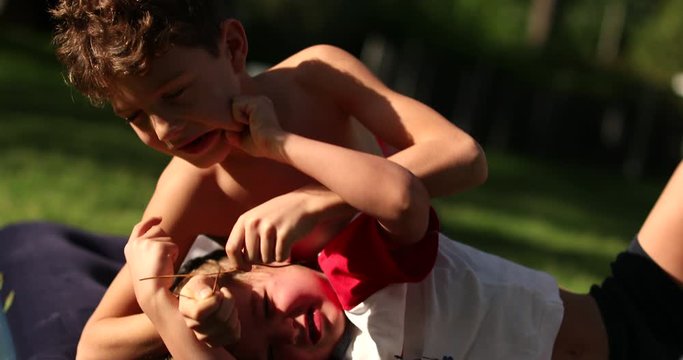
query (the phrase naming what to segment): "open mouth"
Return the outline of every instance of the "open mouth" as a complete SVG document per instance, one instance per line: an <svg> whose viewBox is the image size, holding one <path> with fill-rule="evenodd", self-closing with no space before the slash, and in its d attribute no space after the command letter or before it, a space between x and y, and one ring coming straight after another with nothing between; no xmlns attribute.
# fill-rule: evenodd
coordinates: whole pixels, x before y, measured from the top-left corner
<svg viewBox="0 0 683 360"><path fill-rule="evenodd" d="M306 328L308 331L308 335L311 343L315 345L320 340L321 336L321 322L320 315L321 317L320 311L312 308L307 311L306 316Z"/></svg>
<svg viewBox="0 0 683 360"><path fill-rule="evenodd" d="M203 151L210 146L215 138L219 135L220 131L218 130L214 130L201 135L190 142L177 149L183 152L190 154L195 154L199 153Z"/></svg>

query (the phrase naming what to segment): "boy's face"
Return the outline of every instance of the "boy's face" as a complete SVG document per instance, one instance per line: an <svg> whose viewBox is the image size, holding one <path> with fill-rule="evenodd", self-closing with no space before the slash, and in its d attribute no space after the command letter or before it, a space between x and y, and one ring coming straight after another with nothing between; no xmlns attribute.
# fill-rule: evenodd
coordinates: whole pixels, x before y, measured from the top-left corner
<svg viewBox="0 0 683 360"><path fill-rule="evenodd" d="M234 296L241 327L241 337L239 342L227 348L239 359L273 359L327 359L343 332L345 324L344 314L333 290L323 274L302 266L292 265L276 268L257 266L241 281L232 281L226 286Z"/></svg>
<svg viewBox="0 0 683 360"><path fill-rule="evenodd" d="M114 111L121 116L128 119L139 138L147 145L161 152L180 157L198 167L208 167L221 161L229 154L230 149L224 133L242 131L244 125L233 120L231 105L231 99L241 92L240 72L235 70L233 58L227 46L219 46L220 52L218 58L202 48L193 48L173 46L169 51L153 60L148 73L144 76L129 76L118 79L115 83L117 93L111 100Z"/></svg>

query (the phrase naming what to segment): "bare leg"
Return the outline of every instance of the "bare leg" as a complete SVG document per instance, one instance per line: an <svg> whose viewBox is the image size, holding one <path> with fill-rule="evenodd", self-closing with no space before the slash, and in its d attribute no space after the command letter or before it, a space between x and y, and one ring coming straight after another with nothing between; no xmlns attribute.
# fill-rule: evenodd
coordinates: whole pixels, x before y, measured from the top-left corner
<svg viewBox="0 0 683 360"><path fill-rule="evenodd" d="M638 236L642 247L645 251L660 267L674 278L678 283L683 285L683 161L678 166L641 228Z"/></svg>

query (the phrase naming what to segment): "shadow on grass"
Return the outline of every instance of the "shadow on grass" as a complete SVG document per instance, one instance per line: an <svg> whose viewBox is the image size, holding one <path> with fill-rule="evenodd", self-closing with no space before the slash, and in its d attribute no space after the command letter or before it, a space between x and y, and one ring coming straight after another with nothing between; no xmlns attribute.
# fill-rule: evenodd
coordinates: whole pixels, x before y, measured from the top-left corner
<svg viewBox="0 0 683 360"><path fill-rule="evenodd" d="M506 156L495 156L490 156L490 176L486 184L480 188L465 194L458 200L467 203L475 203L479 206L511 214L524 214L528 217L536 217L544 219L559 228L607 234L629 240L642 223L666 181L665 179L653 179L648 182L639 183L626 181L621 175L612 171L601 169L578 168L564 162L552 163Z"/></svg>
<svg viewBox="0 0 683 360"><path fill-rule="evenodd" d="M559 280L569 282L576 289L586 287L587 283L601 279L609 272L609 263L626 247L638 230L665 183L665 179L652 179L645 183L627 182L619 174L603 169L590 169L583 167L574 167L564 162L554 163L494 153L489 155L490 174L488 182L479 188L448 198L435 201L435 205L442 217L442 231L454 239L529 267L561 275Z"/></svg>
<svg viewBox="0 0 683 360"><path fill-rule="evenodd" d="M461 242L483 251L500 256L511 261L539 270L563 269L567 271L573 271L577 275L587 278L603 278L608 272L608 266L617 254L611 255L600 253L588 253L576 250L558 249L531 244L522 237L511 234L503 234L492 232L484 232L479 230L460 227L456 228L449 226L444 226L443 231L456 241Z"/></svg>

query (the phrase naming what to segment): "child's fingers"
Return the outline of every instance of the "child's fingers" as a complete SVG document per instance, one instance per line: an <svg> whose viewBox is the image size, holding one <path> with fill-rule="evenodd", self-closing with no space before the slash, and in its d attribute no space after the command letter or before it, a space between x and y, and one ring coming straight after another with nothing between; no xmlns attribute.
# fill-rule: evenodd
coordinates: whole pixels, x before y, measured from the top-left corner
<svg viewBox="0 0 683 360"><path fill-rule="evenodd" d="M220 299L214 294L213 294L207 298L199 300L185 299L190 301L179 301L179 310L184 317L195 321L198 323L192 326L191 323L186 323L191 327L197 327L204 321L210 318L214 313L215 315L220 306Z"/></svg>
<svg viewBox="0 0 683 360"><path fill-rule="evenodd" d="M136 224L133 228L132 234L136 237L140 237L144 235L150 228L161 223L162 219L159 217L151 217Z"/></svg>
<svg viewBox="0 0 683 360"><path fill-rule="evenodd" d="M260 245L261 258L264 264L271 263L277 260L275 255L277 242L277 234L275 228L268 228L261 231L260 240L261 238Z"/></svg>
<svg viewBox="0 0 683 360"><path fill-rule="evenodd" d="M213 278L203 275L195 275L197 276L192 276L182 288L181 291L181 295L197 300L205 299L209 297L213 294L212 287L213 282Z"/></svg>
<svg viewBox="0 0 683 360"><path fill-rule="evenodd" d="M247 226L245 230L245 249L247 253L248 258L251 263L261 263L260 240L258 232L253 226Z"/></svg>
<svg viewBox="0 0 683 360"><path fill-rule="evenodd" d="M162 251L170 262L174 264L177 259L179 254L179 249L177 245L175 243L171 242L170 238L167 238L163 240L162 247Z"/></svg>
<svg viewBox="0 0 683 360"><path fill-rule="evenodd" d="M222 322L226 322L229 320L233 313L237 313L237 309L235 306L235 301L232 295L227 288L221 287L218 293L220 300L220 307L217 314L217 319Z"/></svg>
<svg viewBox="0 0 683 360"><path fill-rule="evenodd" d="M211 288L213 281L211 278L204 276L193 276L183 287L180 292L179 309L182 315L188 318L200 321L216 311L220 305L220 299L216 297Z"/></svg>
<svg viewBox="0 0 683 360"><path fill-rule="evenodd" d="M142 235L142 237L147 238L151 238L168 237L168 235L159 224L156 224L152 226Z"/></svg>
<svg viewBox="0 0 683 360"><path fill-rule="evenodd" d="M232 336L228 340L232 343L240 339L241 335L241 324L239 320L238 312L231 294L227 288L223 287L218 291L223 295L223 302L226 303L224 307L226 313L228 314L226 323L228 331L225 332Z"/></svg>
<svg viewBox="0 0 683 360"><path fill-rule="evenodd" d="M249 125L249 119L250 113L249 104L250 106L249 98L245 96L237 96L232 99L231 109L233 117L235 121L245 124Z"/></svg>
<svg viewBox="0 0 683 360"><path fill-rule="evenodd" d="M246 271L250 270L250 265L245 259L243 252L245 239L244 228L241 219L238 219L227 240L225 248L228 259L229 266Z"/></svg>
<svg viewBox="0 0 683 360"><path fill-rule="evenodd" d="M191 319L185 319L186 324L194 333L198 340L205 342L211 346L227 346L239 340L241 333L241 326L239 321L238 312L231 294L227 289L223 287L215 294L214 298L219 299L219 308L210 319L207 319L201 323Z"/></svg>
<svg viewBox="0 0 683 360"><path fill-rule="evenodd" d="M293 241L291 240L292 234L288 234L290 235L279 241L275 244L275 261L282 262L286 261L290 258Z"/></svg>

